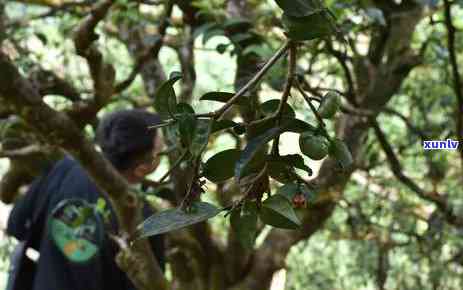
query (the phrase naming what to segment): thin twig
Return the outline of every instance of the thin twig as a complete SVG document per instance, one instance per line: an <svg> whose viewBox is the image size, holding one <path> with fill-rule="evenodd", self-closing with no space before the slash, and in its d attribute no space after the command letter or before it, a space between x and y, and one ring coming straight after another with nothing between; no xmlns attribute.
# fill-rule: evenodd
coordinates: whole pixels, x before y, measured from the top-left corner
<svg viewBox="0 0 463 290"><path fill-rule="evenodd" d="M150 129L150 130L162 128L170 125L174 123L174 121L168 121L170 122L163 123L156 125L149 126L148 129Z"/></svg>
<svg viewBox="0 0 463 290"><path fill-rule="evenodd" d="M199 175L198 171L199 167L199 164L201 160L201 154L199 154L196 158L193 164L194 164L193 169L193 175L189 184L186 195L185 196L182 200L179 207L184 210L188 208L191 204L191 200L192 201L194 197L194 195L192 199L193 188L196 182Z"/></svg>
<svg viewBox="0 0 463 290"><path fill-rule="evenodd" d="M288 69L286 81L283 93L277 111L275 112L275 116L277 119L277 126L280 125L283 114L283 110L288 100L294 80L294 76L296 65L297 51L295 43L291 42L290 44ZM272 155L279 155L279 145L280 135L277 135L274 140L272 147Z"/></svg>
<svg viewBox="0 0 463 290"><path fill-rule="evenodd" d="M280 103L278 108L275 114L278 119L279 117L279 122L281 119L283 114L283 110L290 94L291 89L293 84L294 76L295 69L296 65L297 52L295 44L291 42L290 44L289 55L289 60L287 78L286 82Z"/></svg>
<svg viewBox="0 0 463 290"><path fill-rule="evenodd" d="M311 100L309 96L304 92L300 85L299 81L296 81L296 85L299 91L302 95L306 102L307 102L313 113L316 117L319 124L324 128L325 126L325 124L323 120L314 106L311 102Z"/></svg>
<svg viewBox="0 0 463 290"><path fill-rule="evenodd" d="M165 36L170 22L169 20L171 16L173 9L173 1L168 1L166 4L165 13L164 17L161 22L159 26L159 38L142 56L137 59L136 64L127 78L120 83L115 86L115 94L119 93L123 91L130 86L130 84L134 81L136 77L147 61L149 59L156 59L162 46L164 42L164 36Z"/></svg>
<svg viewBox="0 0 463 290"><path fill-rule="evenodd" d="M459 141L463 143L463 83L461 79L461 75L459 71L459 67L457 57L455 45L455 39L456 29L452 21L451 8L452 2L448 0L444 0L444 4L445 10L444 14L445 16L445 24L447 31L448 36L447 40L447 44L449 53L450 62L452 70L453 76L453 85L455 94L456 94L458 106L455 113L456 117L456 135ZM463 168L463 146L460 146L460 159Z"/></svg>
<svg viewBox="0 0 463 290"><path fill-rule="evenodd" d="M188 153L188 150L185 150L181 156L176 160L172 166L161 178L158 182L159 183L163 183L166 178L171 174L176 167L180 165L180 163L184 160Z"/></svg>
<svg viewBox="0 0 463 290"><path fill-rule="evenodd" d="M286 52L290 47L290 41L289 41L275 53L258 73L244 86L222 107L213 113L204 115L205 116L213 117L214 119L218 120L229 110L232 105L252 87L258 83L261 79L267 72Z"/></svg>

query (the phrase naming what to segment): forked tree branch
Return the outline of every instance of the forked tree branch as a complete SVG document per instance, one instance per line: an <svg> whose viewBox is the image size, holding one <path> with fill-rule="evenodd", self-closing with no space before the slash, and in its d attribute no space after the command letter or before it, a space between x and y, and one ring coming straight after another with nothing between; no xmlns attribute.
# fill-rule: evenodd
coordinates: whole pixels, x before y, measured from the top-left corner
<svg viewBox="0 0 463 290"><path fill-rule="evenodd" d="M116 212L120 227L120 235L122 240L128 240L129 235L134 231L135 227L139 221L135 219L138 209L138 203L134 194L130 193L128 185L124 179L113 167L95 148L78 127L63 113L54 110L44 103L40 95L26 78L24 78L6 55L0 50L0 100L10 107L13 111L23 118L39 134L51 144L62 148L69 152L82 164L101 191L107 194ZM123 270L134 275L129 275L138 289L149 290L162 290L167 289L167 283L146 240L143 240L135 243L133 247L124 247L120 260L130 261L124 265ZM144 274L133 274L136 271Z"/></svg>
<svg viewBox="0 0 463 290"><path fill-rule="evenodd" d="M159 26L159 37L154 44L143 53L136 61L136 63L128 77L115 86L115 93L119 93L123 91L129 87L135 79L138 74L142 69L147 61L151 59L157 59L160 50L164 42L164 37L169 26L170 22L170 18L172 13L173 7L173 1L169 0L166 4L165 9L165 14Z"/></svg>

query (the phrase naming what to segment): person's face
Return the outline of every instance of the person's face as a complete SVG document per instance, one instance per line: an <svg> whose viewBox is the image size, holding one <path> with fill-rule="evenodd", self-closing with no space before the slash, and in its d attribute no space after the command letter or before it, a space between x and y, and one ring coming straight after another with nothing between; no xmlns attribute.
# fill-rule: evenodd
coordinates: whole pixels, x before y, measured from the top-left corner
<svg viewBox="0 0 463 290"><path fill-rule="evenodd" d="M130 180L128 181L134 183L142 181L145 177L153 172L158 166L160 162L160 158L159 154L163 148L163 142L162 137L159 130L157 136L153 141L152 155L145 161L136 166L133 171L134 180Z"/></svg>

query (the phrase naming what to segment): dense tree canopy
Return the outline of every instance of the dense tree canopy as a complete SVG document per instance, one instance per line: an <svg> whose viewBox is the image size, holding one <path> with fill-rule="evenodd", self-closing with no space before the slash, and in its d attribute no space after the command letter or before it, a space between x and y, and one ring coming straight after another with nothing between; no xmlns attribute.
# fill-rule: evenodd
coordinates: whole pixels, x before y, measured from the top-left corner
<svg viewBox="0 0 463 290"><path fill-rule="evenodd" d="M463 2L455 0L373 0L369 1L269 0L116 0L89 1L39 0L0 1L0 158L9 159L9 167L0 184L0 198L10 204L43 169L67 152L77 158L101 188L107 191L122 227L117 240L121 249L117 261L140 289L269 289L274 274L285 268L286 289L460 289L463 282L463 144L456 150L424 150L424 140L463 140L463 84L460 75L463 44ZM144 108L158 112L165 122L160 126L166 143L164 166L138 188L130 188L93 145L94 130L102 113L128 107ZM163 275L141 237L167 231L169 248L167 276ZM137 199L147 198L160 213L142 223L138 216ZM169 223L174 216L178 223Z"/></svg>

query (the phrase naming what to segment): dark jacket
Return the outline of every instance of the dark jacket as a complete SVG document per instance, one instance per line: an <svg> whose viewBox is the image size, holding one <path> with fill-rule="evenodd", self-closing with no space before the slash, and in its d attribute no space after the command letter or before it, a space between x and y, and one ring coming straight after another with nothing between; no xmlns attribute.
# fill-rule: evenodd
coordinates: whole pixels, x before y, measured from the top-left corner
<svg viewBox="0 0 463 290"><path fill-rule="evenodd" d="M38 260L37 269L33 285L33 290L127 290L135 289L124 272L119 269L115 262L115 256L117 252L117 246L106 234L100 249L98 256L87 263L83 264L70 263L54 244L46 229L48 218L53 210L59 202L66 199L77 198L83 199L93 204L102 196L83 168L69 156L54 165L43 178L41 183L38 178L31 186L28 192L33 192L36 186L40 185L39 196L26 195L16 203L9 218L7 232L22 241L25 237L27 230L26 224L29 219L37 220L37 226L33 227L31 246L41 252ZM150 239L151 246L162 268L164 269L164 245L162 235ZM45 202L43 213L38 217L38 211ZM146 205L144 212L145 217L151 213Z"/></svg>

